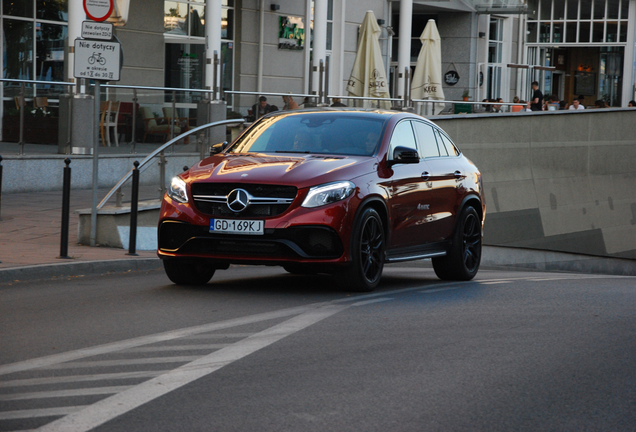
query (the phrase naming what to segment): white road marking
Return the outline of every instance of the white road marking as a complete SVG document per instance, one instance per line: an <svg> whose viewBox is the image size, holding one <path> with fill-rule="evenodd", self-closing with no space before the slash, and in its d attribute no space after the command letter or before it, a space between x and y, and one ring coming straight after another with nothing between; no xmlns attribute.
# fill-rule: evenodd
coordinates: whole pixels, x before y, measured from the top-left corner
<svg viewBox="0 0 636 432"><path fill-rule="evenodd" d="M555 277L551 278L532 278L526 279L531 282L545 281L549 281L568 280L577 280L581 278L575 277Z"/></svg>
<svg viewBox="0 0 636 432"><path fill-rule="evenodd" d="M210 334L197 334L189 336L181 338L185 340L194 339L212 339L239 338L243 338L251 336L254 333L214 333Z"/></svg>
<svg viewBox="0 0 636 432"><path fill-rule="evenodd" d="M447 291L456 289L461 287L445 287L447 288L443 288L424 290L418 292L428 294L433 293Z"/></svg>
<svg viewBox="0 0 636 432"><path fill-rule="evenodd" d="M141 346L191 336L195 334L209 332L280 318L297 315L327 304L328 302L323 303L280 310L208 324L170 331L162 333L125 340L68 352L32 359L0 366L0 376L16 372L39 368L79 359Z"/></svg>
<svg viewBox="0 0 636 432"><path fill-rule="evenodd" d="M393 298L380 298L378 299L374 299L358 302L351 305L352 306L356 307L358 306L362 306L375 303L393 300Z"/></svg>
<svg viewBox="0 0 636 432"><path fill-rule="evenodd" d="M181 362L183 363L195 360L202 356L177 356L175 357L165 357L149 358L127 359L106 360L92 361L71 362L48 366L40 368L46 370L55 370L81 368L123 366L127 365L150 364L177 363Z"/></svg>
<svg viewBox="0 0 636 432"><path fill-rule="evenodd" d="M125 350L126 353L143 353L152 352L175 351L203 350L207 350L220 349L228 346L231 344L200 344L194 345L168 345L152 347L143 347Z"/></svg>
<svg viewBox="0 0 636 432"><path fill-rule="evenodd" d="M112 373L87 375L65 376L40 378L22 379L0 382L0 388L11 387L16 387L38 385L46 385L62 383L81 382L87 382L107 380L126 379L132 379L151 378L165 373L165 370L157 370L155 371L125 372L121 373Z"/></svg>
<svg viewBox="0 0 636 432"><path fill-rule="evenodd" d="M38 431L82 432L92 429L178 388L209 374L231 363L270 345L288 336L346 309L344 305L330 305L309 311L263 331L255 334L243 340L132 388L91 405L78 412L69 415L41 427Z"/></svg>
<svg viewBox="0 0 636 432"><path fill-rule="evenodd" d="M89 388L81 389L76 389L52 391L35 392L27 393L20 393L4 395L0 395L0 401L28 400L35 399L66 397L96 395L115 394L126 390L133 386L114 386L110 387Z"/></svg>
<svg viewBox="0 0 636 432"><path fill-rule="evenodd" d="M503 284L512 283L512 281L492 281L488 282L480 282L480 284L484 285L488 285Z"/></svg>
<svg viewBox="0 0 636 432"><path fill-rule="evenodd" d="M29 418L45 417L66 415L74 413L86 408L86 406L70 406L68 407L63 407L49 408L25 410L0 412L0 420L26 419Z"/></svg>

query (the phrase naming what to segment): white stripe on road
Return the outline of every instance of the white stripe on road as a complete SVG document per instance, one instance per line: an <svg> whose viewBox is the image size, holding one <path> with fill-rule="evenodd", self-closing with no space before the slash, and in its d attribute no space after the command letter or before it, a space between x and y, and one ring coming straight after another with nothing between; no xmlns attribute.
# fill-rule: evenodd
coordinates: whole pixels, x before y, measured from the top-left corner
<svg viewBox="0 0 636 432"><path fill-rule="evenodd" d="M146 364L183 363L189 362L199 358L202 356L177 356L175 357L140 358L136 359L125 359L109 360L91 361L71 362L54 365L42 368L40 369L53 370L98 367L104 367L132 365Z"/></svg>
<svg viewBox="0 0 636 432"><path fill-rule="evenodd" d="M115 394L126 390L133 386L114 386L110 387L89 388L81 389L76 389L53 391L49 391L25 393L20 393L4 395L0 395L0 401L28 400L35 399L66 397L96 395Z"/></svg>
<svg viewBox="0 0 636 432"><path fill-rule="evenodd" d="M352 306L356 307L358 306L362 306L371 304L376 303L393 300L392 298L378 298L380 299L375 299L358 302L351 305Z"/></svg>
<svg viewBox="0 0 636 432"><path fill-rule="evenodd" d="M16 387L38 385L45 385L62 383L83 382L100 381L124 379L132 379L151 378L160 375L166 371L164 370L157 370L155 371L125 372L121 373L112 373L87 375L65 376L40 378L22 379L0 382L0 388L11 387Z"/></svg>
<svg viewBox="0 0 636 432"><path fill-rule="evenodd" d="M441 292L452 290L460 288L459 286L452 286L450 287L442 288L426 290L418 291L421 293L427 294Z"/></svg>
<svg viewBox="0 0 636 432"><path fill-rule="evenodd" d="M328 302L286 309L270 312L192 327L146 336L101 345L53 355L37 358L0 366L0 376L16 372L39 368L79 359L160 342L168 341L201 333L210 332L274 319L287 317L300 314L324 305Z"/></svg>
<svg viewBox="0 0 636 432"><path fill-rule="evenodd" d="M188 336L182 339L214 339L235 338L243 338L251 336L254 333L213 333L211 334L199 334Z"/></svg>
<svg viewBox="0 0 636 432"><path fill-rule="evenodd" d="M209 350L225 348L231 344L200 344L196 345L168 345L153 347L143 347L125 350L126 353L146 353L153 352L176 351L204 350Z"/></svg>
<svg viewBox="0 0 636 432"><path fill-rule="evenodd" d="M80 411L57 420L38 429L40 431L81 432L90 430L193 381L212 373L229 364L270 345L288 336L346 309L349 306L337 305L329 305L302 314L249 337L243 340L132 388L91 405Z"/></svg>
<svg viewBox="0 0 636 432"><path fill-rule="evenodd" d="M507 284L513 282L511 281L492 281L488 282L480 282L481 285L488 285L503 284Z"/></svg>
<svg viewBox="0 0 636 432"><path fill-rule="evenodd" d="M25 410L0 412L0 420L5 420L22 419L42 417L60 416L75 413L87 407L85 406L70 406L68 407L63 407L49 408Z"/></svg>

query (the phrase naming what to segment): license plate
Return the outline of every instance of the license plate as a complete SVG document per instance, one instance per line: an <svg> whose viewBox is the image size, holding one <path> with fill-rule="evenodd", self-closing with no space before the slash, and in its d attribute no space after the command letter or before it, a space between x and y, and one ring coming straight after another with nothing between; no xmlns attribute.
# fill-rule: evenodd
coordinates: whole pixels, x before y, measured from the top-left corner
<svg viewBox="0 0 636 432"><path fill-rule="evenodd" d="M211 219L209 232L214 233L240 234L249 235L264 235L264 221L260 220L238 220L216 219Z"/></svg>

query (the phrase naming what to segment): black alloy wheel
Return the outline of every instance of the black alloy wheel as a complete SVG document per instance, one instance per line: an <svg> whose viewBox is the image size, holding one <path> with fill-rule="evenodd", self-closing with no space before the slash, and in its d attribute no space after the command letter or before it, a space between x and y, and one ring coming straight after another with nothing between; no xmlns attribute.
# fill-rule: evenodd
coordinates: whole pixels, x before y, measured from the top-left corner
<svg viewBox="0 0 636 432"><path fill-rule="evenodd" d="M432 262L436 275L443 280L454 280L465 281L473 279L478 272L481 260L482 240L481 221L476 211L473 207L467 207L461 212L453 238L451 249L445 257L433 258Z"/></svg>
<svg viewBox="0 0 636 432"><path fill-rule="evenodd" d="M358 218L355 224L350 247L352 260L351 266L340 276L339 281L343 288L354 291L363 292L372 291L378 284L381 278L384 262L385 236L382 221L378 213L372 208L366 208Z"/></svg>

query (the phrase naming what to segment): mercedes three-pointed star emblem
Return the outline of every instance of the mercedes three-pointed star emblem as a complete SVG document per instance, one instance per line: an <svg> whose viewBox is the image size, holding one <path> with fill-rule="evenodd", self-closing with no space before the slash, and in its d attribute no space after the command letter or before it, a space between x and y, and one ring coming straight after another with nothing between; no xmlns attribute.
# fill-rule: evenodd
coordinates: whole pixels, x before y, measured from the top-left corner
<svg viewBox="0 0 636 432"><path fill-rule="evenodd" d="M250 202L250 197L247 191L243 189L234 189L228 194L227 199L227 205L230 210L236 213L238 213L244 210L249 206Z"/></svg>

